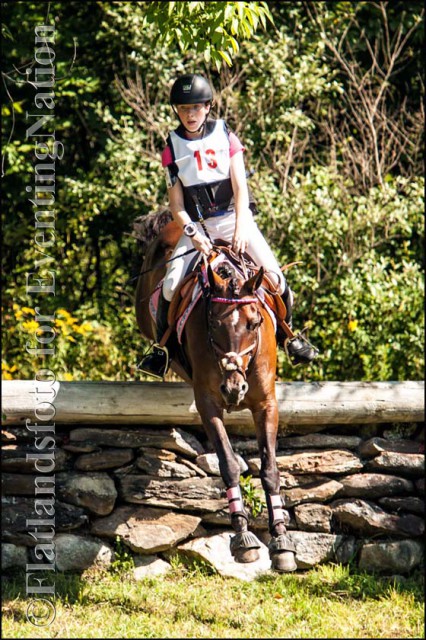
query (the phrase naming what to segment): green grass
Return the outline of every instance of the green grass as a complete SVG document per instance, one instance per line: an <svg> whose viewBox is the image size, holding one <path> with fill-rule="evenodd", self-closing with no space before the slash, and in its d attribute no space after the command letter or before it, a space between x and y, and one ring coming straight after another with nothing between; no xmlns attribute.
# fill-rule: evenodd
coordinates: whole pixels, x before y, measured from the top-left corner
<svg viewBox="0 0 426 640"><path fill-rule="evenodd" d="M251 583L220 577L203 564L183 562L175 559L173 572L168 576L136 582L128 572L90 570L81 575L56 573L56 620L48 627L36 628L25 619L29 598L25 594L25 573L16 573L7 577L3 585L3 638L276 638L424 638L423 575L419 572L403 581L358 572L345 566L321 566L309 572L287 575L266 575Z"/></svg>

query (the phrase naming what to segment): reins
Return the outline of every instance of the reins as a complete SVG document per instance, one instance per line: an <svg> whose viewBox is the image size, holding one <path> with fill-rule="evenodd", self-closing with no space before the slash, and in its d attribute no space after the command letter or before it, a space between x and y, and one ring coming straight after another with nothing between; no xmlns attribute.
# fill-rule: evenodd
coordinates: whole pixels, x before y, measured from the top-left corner
<svg viewBox="0 0 426 640"><path fill-rule="evenodd" d="M142 271L127 280L124 286L138 279L143 275L162 268L171 262L186 255L193 253L197 251L195 248L192 248L183 253L178 256L169 259L155 266L148 269Z"/></svg>

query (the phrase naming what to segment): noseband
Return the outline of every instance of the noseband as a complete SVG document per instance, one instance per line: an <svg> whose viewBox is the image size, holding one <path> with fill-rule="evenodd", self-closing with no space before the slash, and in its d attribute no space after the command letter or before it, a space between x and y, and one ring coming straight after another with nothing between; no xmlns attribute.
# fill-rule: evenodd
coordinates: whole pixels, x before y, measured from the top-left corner
<svg viewBox="0 0 426 640"><path fill-rule="evenodd" d="M213 349L220 358L218 362L220 368L223 373L231 371L237 371L246 379L248 370L258 349L260 340L259 327L257 327L256 334L256 340L245 349L239 352L230 351L226 352L214 341L209 326L208 331L208 335L210 343ZM254 303L259 303L258 297L230 298L214 297L209 299L209 303L213 303L213 302L230 305L240 305ZM250 360L244 368L243 356L245 356L250 353ZM211 309L209 304L209 317L211 314Z"/></svg>

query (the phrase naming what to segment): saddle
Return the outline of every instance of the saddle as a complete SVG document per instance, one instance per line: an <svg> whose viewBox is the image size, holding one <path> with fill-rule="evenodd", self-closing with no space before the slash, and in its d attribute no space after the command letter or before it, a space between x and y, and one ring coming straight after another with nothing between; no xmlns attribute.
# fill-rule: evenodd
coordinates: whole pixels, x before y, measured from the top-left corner
<svg viewBox="0 0 426 640"><path fill-rule="evenodd" d="M191 310L190 306L194 301L194 295L195 289L198 284L199 270L193 270L185 276L179 287L174 294L168 312L168 329L160 342L160 346L164 346L181 318L189 315ZM271 310L275 317L276 321L290 339L295 337L293 331L285 321L287 310L281 296L276 293L276 287L267 274L264 274L261 287L263 289L261 302ZM229 244L221 241L217 249L212 252L208 258L208 263L212 264L221 253L225 255L226 260L242 274L242 269L250 276L259 271L259 268L247 253L243 255L244 264L242 268L240 257L234 254ZM195 268L192 264L190 268ZM284 269L292 265L287 265Z"/></svg>

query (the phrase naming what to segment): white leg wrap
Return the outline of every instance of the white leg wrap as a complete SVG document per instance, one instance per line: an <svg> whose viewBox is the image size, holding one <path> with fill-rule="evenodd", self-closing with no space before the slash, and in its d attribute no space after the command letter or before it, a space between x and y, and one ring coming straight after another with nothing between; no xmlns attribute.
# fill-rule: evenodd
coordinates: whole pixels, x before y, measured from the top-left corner
<svg viewBox="0 0 426 640"><path fill-rule="evenodd" d="M285 520L281 496L279 495L272 495L270 496L269 496L274 516L274 522L279 521L283 521Z"/></svg>
<svg viewBox="0 0 426 640"><path fill-rule="evenodd" d="M231 514L238 512L244 512L244 507L242 499L241 491L239 486L232 487L227 489L226 493L228 501L229 510Z"/></svg>

